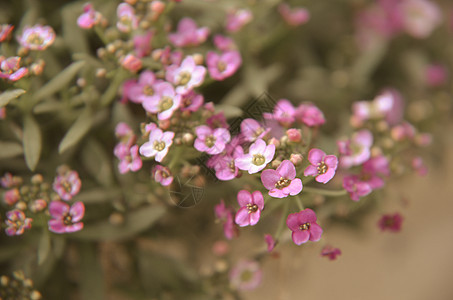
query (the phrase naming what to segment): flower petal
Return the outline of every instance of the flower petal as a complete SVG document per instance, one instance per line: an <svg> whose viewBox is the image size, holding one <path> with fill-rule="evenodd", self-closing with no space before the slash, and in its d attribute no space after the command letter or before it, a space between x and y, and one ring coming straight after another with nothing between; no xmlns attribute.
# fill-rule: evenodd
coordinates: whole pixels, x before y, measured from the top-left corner
<svg viewBox="0 0 453 300"><path fill-rule="evenodd" d="M293 196L298 194L302 191L303 187L303 185L301 179L297 178L293 179L291 182L291 184L285 189L288 189L290 195Z"/></svg>
<svg viewBox="0 0 453 300"><path fill-rule="evenodd" d="M258 211L249 214L250 225L253 226L257 224L260 218L261 210L256 210Z"/></svg>
<svg viewBox="0 0 453 300"><path fill-rule="evenodd" d="M311 223L309 231L310 233L310 241L318 241L322 238L321 237L323 231L321 227L316 223Z"/></svg>
<svg viewBox="0 0 453 300"><path fill-rule="evenodd" d="M252 203L256 204L258 206L259 210L263 210L264 208L264 198L261 192L259 191L254 191L252 194Z"/></svg>
<svg viewBox="0 0 453 300"><path fill-rule="evenodd" d="M317 164L322 162L324 157L326 156L325 152L319 149L318 149L315 148L310 150L308 155L308 159L311 164L316 166Z"/></svg>
<svg viewBox="0 0 453 300"><path fill-rule="evenodd" d="M280 174L275 170L267 169L269 170L264 170L261 174L261 180L263 184L266 189L271 190L275 188L275 184L280 180Z"/></svg>
<svg viewBox="0 0 453 300"><path fill-rule="evenodd" d="M51 201L51 202L49 205L49 211L52 217L57 218L62 218L62 216L69 212L70 208L68 204L61 201Z"/></svg>
<svg viewBox="0 0 453 300"><path fill-rule="evenodd" d="M304 231L297 230L299 231L293 231L292 235L292 239L293 241L296 245L300 245L307 242L309 239L310 235L308 231L306 230L302 230Z"/></svg>
<svg viewBox="0 0 453 300"><path fill-rule="evenodd" d="M85 207L83 203L79 201L77 202L75 202L71 207L69 212L72 217L72 221L74 222L78 222L79 221L83 218L85 210Z"/></svg>
<svg viewBox="0 0 453 300"><path fill-rule="evenodd" d="M251 193L246 190L241 190L238 192L237 199L237 200L239 204L241 207L245 207L248 204L252 204L252 197Z"/></svg>
<svg viewBox="0 0 453 300"><path fill-rule="evenodd" d="M296 170L294 165L291 161L287 160L284 160L276 170L281 176L282 177L286 179L290 179L291 180L295 178L296 174Z"/></svg>
<svg viewBox="0 0 453 300"><path fill-rule="evenodd" d="M242 227L250 225L250 220L249 216L248 209L244 207L243 207L237 211L235 218L235 223Z"/></svg>

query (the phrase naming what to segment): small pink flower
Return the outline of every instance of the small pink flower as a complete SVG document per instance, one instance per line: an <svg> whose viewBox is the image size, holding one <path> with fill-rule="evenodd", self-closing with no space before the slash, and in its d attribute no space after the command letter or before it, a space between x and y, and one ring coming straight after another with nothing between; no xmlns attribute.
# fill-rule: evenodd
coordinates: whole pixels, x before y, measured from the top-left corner
<svg viewBox="0 0 453 300"><path fill-rule="evenodd" d="M213 129L218 128L228 128L229 126L229 125L223 112L219 112L219 113L213 115L207 119L206 118L206 123L209 127Z"/></svg>
<svg viewBox="0 0 453 300"><path fill-rule="evenodd" d="M343 187L349 194L352 200L356 202L360 200L360 197L366 196L372 192L372 188L368 183L361 181L359 177L356 175L348 175L350 176L345 176L343 179Z"/></svg>
<svg viewBox="0 0 453 300"><path fill-rule="evenodd" d="M275 106L272 114L268 113L264 113L263 115L265 119L278 121L282 126L286 127L290 127L295 120L295 116L296 110L290 101L286 99L280 99Z"/></svg>
<svg viewBox="0 0 453 300"><path fill-rule="evenodd" d="M129 140L129 137L134 135L133 131L128 124L124 122L119 122L115 128L115 135L119 138L127 137Z"/></svg>
<svg viewBox="0 0 453 300"><path fill-rule="evenodd" d="M297 26L301 25L305 23L309 20L310 16L309 11L304 8L300 7L295 8L291 9L288 4L284 3L282 3L278 6L278 10L288 25L293 26Z"/></svg>
<svg viewBox="0 0 453 300"><path fill-rule="evenodd" d="M295 118L300 122L306 125L306 126L313 127L322 125L325 123L325 119L324 115L321 110L313 104L311 103L303 103L298 106L295 112Z"/></svg>
<svg viewBox="0 0 453 300"><path fill-rule="evenodd" d="M137 57L132 54L128 54L123 58L121 59L120 63L122 67L131 72L135 73L139 71L142 67L142 61Z"/></svg>
<svg viewBox="0 0 453 300"><path fill-rule="evenodd" d="M418 38L424 38L428 37L431 33L440 23L442 19L442 13L438 6L434 3L430 1L424 0L406 0L401 2L402 20L403 26L406 31L412 36Z"/></svg>
<svg viewBox="0 0 453 300"><path fill-rule="evenodd" d="M212 51L208 51L206 57L206 61L209 73L212 78L219 81L223 80L233 75L241 65L242 61L239 51L228 51L221 54L220 55Z"/></svg>
<svg viewBox="0 0 453 300"><path fill-rule="evenodd" d="M301 132L299 129L293 128L291 128L287 130L286 133L287 136L289 141L295 143L300 143L302 139Z"/></svg>
<svg viewBox="0 0 453 300"><path fill-rule="evenodd" d="M120 143L115 147L114 152L115 156L120 160L118 167L120 174L124 174L130 171L135 172L141 169L142 165L142 160L138 154L139 146L137 145L130 146L122 143Z"/></svg>
<svg viewBox="0 0 453 300"><path fill-rule="evenodd" d="M273 197L279 198L283 198L289 196L289 195L293 196L299 194L302 190L303 187L301 179L296 178L296 171L295 167L290 160L284 160L276 170L268 169L263 171L261 175L261 179L263 184L269 191L269 195Z"/></svg>
<svg viewBox="0 0 453 300"><path fill-rule="evenodd" d="M14 27L13 25L7 24L0 24L0 43L4 41L9 38L12 31Z"/></svg>
<svg viewBox="0 0 453 300"><path fill-rule="evenodd" d="M49 206L49 212L52 218L52 219L48 221L48 226L49 230L55 233L70 233L82 230L84 224L80 220L84 217L85 207L82 202L76 202L70 207L68 204L61 201L52 201Z"/></svg>
<svg viewBox="0 0 453 300"><path fill-rule="evenodd" d="M146 99L148 99L156 94L156 84L164 81L156 80L155 75L153 72L146 70L141 73L139 77L138 81L133 81L133 83L130 83L126 92L127 97L134 103L142 103Z"/></svg>
<svg viewBox="0 0 453 300"><path fill-rule="evenodd" d="M198 94L196 93L192 90L189 91L189 92L183 95L182 96L181 105L180 107L181 111L187 111L194 112L198 111L203 104L204 102L204 98L202 94Z"/></svg>
<svg viewBox="0 0 453 300"><path fill-rule="evenodd" d="M161 82L154 85L155 93L151 96L141 96L142 101L142 105L147 112L153 113L157 113L158 120L168 120L173 114L173 112L179 108L181 101L181 95L177 94L171 84L167 82Z"/></svg>
<svg viewBox="0 0 453 300"><path fill-rule="evenodd" d="M386 214L382 216L378 223L379 228L383 231L398 232L400 231L402 226L403 218L399 213L394 213L396 214Z"/></svg>
<svg viewBox="0 0 453 300"><path fill-rule="evenodd" d="M241 156L235 159L235 164L239 169L248 171L249 174L257 173L258 172L265 168L268 163L273 159L275 152L275 145L266 145L266 142L261 139L257 139L249 148L249 153Z"/></svg>
<svg viewBox="0 0 453 300"><path fill-rule="evenodd" d="M152 175L155 181L159 183L163 186L167 186L171 184L172 183L174 178L171 174L170 169L164 166L160 165L156 165L153 169L152 171Z"/></svg>
<svg viewBox="0 0 453 300"><path fill-rule="evenodd" d="M267 246L267 251L270 252L273 250L276 245L276 242L270 234L265 234L265 236L264 236Z"/></svg>
<svg viewBox="0 0 453 300"><path fill-rule="evenodd" d="M223 198L220 203L216 205L215 204L214 211L217 219L222 219L226 218L228 214L231 210L227 208L225 204Z"/></svg>
<svg viewBox="0 0 453 300"><path fill-rule="evenodd" d="M44 50L48 47L54 42L55 38L55 33L53 29L49 26L36 25L32 27L25 27L21 36L17 37L19 42L24 48L31 50Z"/></svg>
<svg viewBox="0 0 453 300"><path fill-rule="evenodd" d="M250 118L247 118L242 121L240 126L241 130L241 137L246 141L253 142L257 139L261 139L271 130L268 128L266 128L262 126L259 122L254 119Z"/></svg>
<svg viewBox="0 0 453 300"><path fill-rule="evenodd" d="M226 207L224 202L223 199L222 199L220 204L215 205L214 211L215 211L216 218L223 222L223 228L225 237L229 240L230 240L235 237L237 237L238 233L237 227L235 225L233 215L234 213L232 208L228 207Z"/></svg>
<svg viewBox="0 0 453 300"><path fill-rule="evenodd" d="M2 187L5 188L10 188L16 185L15 179L13 175L11 173L7 172L8 173L5 173L3 177L0 178L0 182Z"/></svg>
<svg viewBox="0 0 453 300"><path fill-rule="evenodd" d="M245 190L240 190L237 196L237 200L241 208L237 212L235 217L235 221L240 227L249 226L253 226L257 224L261 216L261 212L264 208L264 199L262 194L259 190L252 193Z"/></svg>
<svg viewBox="0 0 453 300"><path fill-rule="evenodd" d="M207 166L214 169L216 172L216 176L219 180L226 181L231 180L235 178L239 175L239 169L236 167L234 162L235 158L239 157L243 155L243 150L239 143L241 138L234 137L230 143L226 145L224 153L212 156L207 162Z"/></svg>
<svg viewBox="0 0 453 300"><path fill-rule="evenodd" d="M244 260L237 263L232 269L229 275L231 285L233 289L240 290L252 290L256 288L260 285L262 278L262 272L259 265L256 261L248 261Z"/></svg>
<svg viewBox="0 0 453 300"><path fill-rule="evenodd" d="M426 176L428 173L428 169L423 160L421 157L416 157L412 159L411 165L414 171L420 176Z"/></svg>
<svg viewBox="0 0 453 300"><path fill-rule="evenodd" d="M170 82L176 85L176 92L180 94L185 94L190 90L201 85L204 80L206 72L206 68L202 66L196 65L194 58L191 56L187 56L182 62L180 66L172 65L167 68L166 79Z"/></svg>
<svg viewBox="0 0 453 300"><path fill-rule="evenodd" d="M373 190L378 189L383 187L385 183L381 176L390 176L389 162L387 158L383 156L378 156L373 158L372 158L367 161L363 164L362 170L360 176L361 181L368 184Z"/></svg>
<svg viewBox="0 0 453 300"><path fill-rule="evenodd" d="M317 219L315 212L308 208L304 210L297 213L290 214L287 219L287 224L288 228L292 231L292 240L296 245L300 245L307 242L308 240L316 242L320 240L323 231L321 227L316 223Z"/></svg>
<svg viewBox="0 0 453 300"><path fill-rule="evenodd" d="M428 86L433 87L438 87L444 85L447 81L448 77L448 73L447 69L444 65L436 64L431 64L433 65L428 65L425 70L425 80Z"/></svg>
<svg viewBox="0 0 453 300"><path fill-rule="evenodd" d="M175 133L170 131L163 132L161 129L157 128L151 132L149 137L149 141L145 143L141 146L139 150L140 154L146 157L155 157L156 162L161 162L168 152L169 148L172 144Z"/></svg>
<svg viewBox="0 0 453 300"><path fill-rule="evenodd" d="M11 81L16 81L28 74L28 69L24 67L20 67L20 63L21 57L16 56L14 57L5 58L4 56L0 56L0 78L5 78Z"/></svg>
<svg viewBox="0 0 453 300"><path fill-rule="evenodd" d="M211 128L205 125L200 126L196 127L195 131L197 135L197 139L195 140L194 145L195 149L201 152L205 152L212 155L221 153L225 148L226 144L230 141L231 137L228 130L224 128L211 129Z"/></svg>
<svg viewBox="0 0 453 300"><path fill-rule="evenodd" d="M55 179L53 183L53 188L55 192L59 195L62 200L68 201L72 199L75 195L79 193L81 186L81 181L76 171L70 170L62 174L59 174Z"/></svg>
<svg viewBox="0 0 453 300"><path fill-rule="evenodd" d="M226 30L230 32L238 32L245 25L250 22L253 18L252 12L250 10L246 9L241 9L239 10L232 10L227 14L226 23Z"/></svg>
<svg viewBox="0 0 453 300"><path fill-rule="evenodd" d="M118 5L117 10L117 16L118 20L117 25L119 31L127 33L138 28L138 24L139 22L134 9L132 6L126 3L122 3Z"/></svg>
<svg viewBox="0 0 453 300"><path fill-rule="evenodd" d="M31 218L26 218L26 217L23 211L16 209L9 211L6 214L6 218L5 222L7 227L5 231L8 236L18 235L22 235L24 233L25 229L30 229L32 220Z"/></svg>
<svg viewBox="0 0 453 300"><path fill-rule="evenodd" d="M168 35L168 39L174 46L179 47L196 46L204 42L207 38L210 32L209 28L205 27L198 28L194 20L190 18L182 18L178 24L177 31L176 33L172 33Z"/></svg>
<svg viewBox="0 0 453 300"><path fill-rule="evenodd" d="M357 166L361 164L369 159L371 154L371 147L373 143L373 136L371 132L365 129L362 129L354 134L350 140L342 141L337 142L340 154L340 166L344 168L349 168L353 166Z"/></svg>
<svg viewBox="0 0 453 300"><path fill-rule="evenodd" d="M150 54L151 50L151 41L153 36L153 32L151 31L147 31L146 33L142 34L135 35L133 39L134 47L135 52L137 57L140 58L144 57Z"/></svg>
<svg viewBox="0 0 453 300"><path fill-rule="evenodd" d="M93 5L90 3L86 3L83 8L83 12L79 17L78 16L77 23L79 27L85 29L89 29L96 25L101 21L102 15L94 9Z"/></svg>
<svg viewBox="0 0 453 300"><path fill-rule="evenodd" d="M47 207L47 203L46 200L42 199L37 199L33 201L29 204L29 209L34 213L41 212Z"/></svg>
<svg viewBox="0 0 453 300"><path fill-rule="evenodd" d="M218 34L214 36L213 41L216 48L221 51L227 51L236 49L236 46L232 38Z"/></svg>
<svg viewBox="0 0 453 300"><path fill-rule="evenodd" d="M331 180L335 174L336 168L337 170L338 160L335 155L326 155L322 150L314 148L310 150L308 154L308 159L311 165L306 168L304 172L304 176L316 176L316 181L324 184Z"/></svg>
<svg viewBox="0 0 453 300"><path fill-rule="evenodd" d="M19 201L20 197L20 193L19 191L16 187L5 192L3 196L4 201L7 205L12 206Z"/></svg>
<svg viewBox="0 0 453 300"><path fill-rule="evenodd" d="M395 95L387 90L381 94L376 97L373 101L359 101L354 103L352 107L354 116L357 120L364 121L371 119L380 119L385 118L387 114L389 114L392 110L394 105L394 101Z"/></svg>
<svg viewBox="0 0 453 300"><path fill-rule="evenodd" d="M321 256L330 258L328 259L331 260L335 260L337 257L338 256L342 254L341 250L338 248L334 248L330 246L326 246L322 249L321 254Z"/></svg>
<svg viewBox="0 0 453 300"><path fill-rule="evenodd" d="M392 137L395 141L402 141L406 139L408 140L412 140L415 136L416 132L416 130L413 125L407 122L403 122L403 123L393 127L390 132Z"/></svg>

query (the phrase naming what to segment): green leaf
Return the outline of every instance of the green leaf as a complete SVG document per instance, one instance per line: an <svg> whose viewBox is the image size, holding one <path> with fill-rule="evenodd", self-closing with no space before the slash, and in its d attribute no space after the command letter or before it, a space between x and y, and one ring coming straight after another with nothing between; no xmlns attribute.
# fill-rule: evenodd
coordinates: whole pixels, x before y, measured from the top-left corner
<svg viewBox="0 0 453 300"><path fill-rule="evenodd" d="M77 19L81 12L81 6L79 2L65 5L61 11L62 18L63 36L65 43L71 51L76 52L81 52L88 53L89 51L88 45L86 40L85 35L83 30L77 26Z"/></svg>
<svg viewBox="0 0 453 300"><path fill-rule="evenodd" d="M121 191L119 189L111 188L95 188L90 190L81 192L77 196L77 201L81 201L87 204L101 203L106 202L110 202L117 197L121 195Z"/></svg>
<svg viewBox="0 0 453 300"><path fill-rule="evenodd" d="M42 144L41 143L41 132L38 124L32 115L30 114L27 114L24 119L23 142L23 147L25 156L25 160L28 167L32 172L36 167L40 156Z"/></svg>
<svg viewBox="0 0 453 300"><path fill-rule="evenodd" d="M15 157L23 153L23 150L22 145L14 142L6 142L0 141L0 159L10 158Z"/></svg>
<svg viewBox="0 0 453 300"><path fill-rule="evenodd" d="M49 233L47 229L48 228L44 228L39 243L37 257L38 255L38 265L41 265L47 258L50 252L51 246L51 242Z"/></svg>
<svg viewBox="0 0 453 300"><path fill-rule="evenodd" d="M104 299L104 284L102 268L100 261L99 255L96 250L96 245L92 243L79 243L78 253L80 254L80 268L81 274L80 287L81 299L86 300L100 300Z"/></svg>
<svg viewBox="0 0 453 300"><path fill-rule="evenodd" d="M34 94L33 99L35 103L40 101L45 98L55 93L60 90L70 82L77 74L84 65L86 63L83 61L79 61L73 63L67 67L54 78L46 84Z"/></svg>
<svg viewBox="0 0 453 300"><path fill-rule="evenodd" d="M81 151L82 157L81 161L87 170L98 182L104 186L112 186L114 182L112 166L112 162L109 153L106 152L102 144L94 138L88 138L84 145L83 149Z"/></svg>
<svg viewBox="0 0 453 300"><path fill-rule="evenodd" d="M92 125L93 120L91 111L87 108L80 115L65 135L60 144L58 149L60 154L68 149L73 146L83 138L90 129Z"/></svg>
<svg viewBox="0 0 453 300"><path fill-rule="evenodd" d="M25 90L21 89L15 89L13 90L9 90L4 92L0 94L0 108L4 107L5 106L12 100L19 97L20 96L26 92Z"/></svg>
<svg viewBox="0 0 453 300"><path fill-rule="evenodd" d="M150 206L138 209L138 210L131 212L125 216L125 222L123 225L117 226L112 225L108 220L103 221L96 224L86 224L82 231L70 235L75 238L89 240L93 240L112 241L129 239L134 237L138 233L148 228L163 216L166 210L165 207L156 205L150 205Z"/></svg>

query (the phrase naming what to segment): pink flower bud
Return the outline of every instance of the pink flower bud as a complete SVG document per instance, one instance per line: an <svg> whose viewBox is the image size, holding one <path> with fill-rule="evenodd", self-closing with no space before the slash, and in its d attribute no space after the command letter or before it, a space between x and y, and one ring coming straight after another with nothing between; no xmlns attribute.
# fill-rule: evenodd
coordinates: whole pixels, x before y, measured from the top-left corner
<svg viewBox="0 0 453 300"><path fill-rule="evenodd" d="M286 133L288 137L289 141L297 143L301 142L301 134L300 130L293 128L286 130Z"/></svg>

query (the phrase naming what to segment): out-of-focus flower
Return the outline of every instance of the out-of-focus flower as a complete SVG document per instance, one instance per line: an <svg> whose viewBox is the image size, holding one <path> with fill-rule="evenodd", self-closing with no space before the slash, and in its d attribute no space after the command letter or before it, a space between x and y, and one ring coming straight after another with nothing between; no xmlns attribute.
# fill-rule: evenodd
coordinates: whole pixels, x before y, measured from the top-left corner
<svg viewBox="0 0 453 300"><path fill-rule="evenodd" d="M235 227L234 219L233 215L234 215L233 209L229 207L227 208L224 203L223 199L222 199L220 204L217 204L214 209L215 211L216 218L223 222L223 228L225 237L230 240L238 235L238 231L236 225Z"/></svg>
<svg viewBox="0 0 453 300"><path fill-rule="evenodd" d="M35 199L37 200L33 200L29 205L29 209L34 213L40 212L44 210L47 206L47 202L43 199Z"/></svg>
<svg viewBox="0 0 453 300"><path fill-rule="evenodd" d="M143 66L142 62L139 58L132 54L128 54L120 60L120 63L122 67L134 73L138 72L142 67Z"/></svg>
<svg viewBox="0 0 453 300"><path fill-rule="evenodd" d="M54 41L56 36L54 30L49 26L36 25L32 27L25 27L21 36L17 37L19 42L24 48L31 50L44 50L51 45Z"/></svg>
<svg viewBox="0 0 453 300"><path fill-rule="evenodd" d="M295 112L295 118L300 122L306 125L306 126L313 127L322 125L325 123L325 119L324 115L321 110L313 104L311 103L301 103L297 108Z"/></svg>
<svg viewBox="0 0 453 300"><path fill-rule="evenodd" d="M86 3L83 8L83 13L78 17L77 22L78 26L81 28L87 29L91 28L96 25L101 21L102 17L101 13L100 13L94 9L93 5L90 3Z"/></svg>
<svg viewBox="0 0 453 300"><path fill-rule="evenodd" d="M228 12L226 20L226 30L230 32L237 32L242 29L243 26L250 22L253 18L252 12L250 10L246 9L242 9L238 10L232 10Z"/></svg>
<svg viewBox="0 0 453 300"><path fill-rule="evenodd" d="M423 160L421 157L416 157L412 159L411 164L412 167L415 172L420 176L426 176L428 173L428 169Z"/></svg>
<svg viewBox="0 0 453 300"><path fill-rule="evenodd" d="M381 155L382 156L377 156L370 159L363 164L362 170L360 176L361 181L368 184L373 190L378 189L383 187L385 183L381 176L390 176L390 171L389 162L387 158Z"/></svg>
<svg viewBox="0 0 453 300"><path fill-rule="evenodd" d="M415 137L416 132L415 128L411 124L407 122L405 122L393 127L390 132L391 136L395 141L401 141L406 139L411 140Z"/></svg>
<svg viewBox="0 0 453 300"><path fill-rule="evenodd" d="M431 87L438 87L444 85L446 82L448 77L448 73L447 69L444 65L438 64L431 64L426 67L425 72L425 80L427 85Z"/></svg>
<svg viewBox="0 0 453 300"><path fill-rule="evenodd" d="M140 154L146 157L155 157L156 162L161 162L168 152L169 148L172 144L175 133L170 131L163 132L161 129L157 128L151 132L149 137L149 141L145 143L141 146L139 150Z"/></svg>
<svg viewBox="0 0 453 300"><path fill-rule="evenodd" d="M338 141L337 144L340 154L340 166L344 168L349 168L352 166L357 166L361 164L369 159L371 154L370 150L373 143L373 136L371 132L365 129L363 129L353 134L351 140L342 141Z"/></svg>
<svg viewBox="0 0 453 300"><path fill-rule="evenodd" d="M343 187L349 194L352 200L356 202L360 200L360 197L366 196L372 192L372 187L367 183L360 180L359 176L355 175L348 175L350 176L345 176L343 179Z"/></svg>
<svg viewBox="0 0 453 300"><path fill-rule="evenodd" d="M172 183L174 178L171 174L170 169L164 166L160 165L156 165L153 169L152 171L152 175L155 181L159 183L163 186L167 186L171 184Z"/></svg>
<svg viewBox="0 0 453 300"><path fill-rule="evenodd" d="M166 80L176 85L176 92L180 94L185 94L190 90L201 85L204 80L206 72L206 68L202 66L196 65L194 58L191 56L187 56L182 62L180 66L172 65L167 68L166 76Z"/></svg>
<svg viewBox="0 0 453 300"><path fill-rule="evenodd" d="M118 20L117 25L118 30L125 33L129 32L138 28L138 24L139 22L134 9L132 6L126 3L122 3L118 5L117 10L117 16Z"/></svg>
<svg viewBox="0 0 453 300"><path fill-rule="evenodd" d="M441 11L438 6L434 3L430 1L424 0L406 0L401 2L400 6L402 13L402 22L403 26L407 33L414 37L419 38L424 38L428 37L431 33L440 23L442 19L442 15Z"/></svg>
<svg viewBox="0 0 453 300"><path fill-rule="evenodd" d="M25 67L20 67L20 63L21 57L16 56L14 57L5 58L4 56L0 56L0 78L5 78L11 81L16 81L28 74L28 69Z"/></svg>
<svg viewBox="0 0 453 300"><path fill-rule="evenodd" d="M153 36L153 32L151 31L147 31L146 33L142 34L135 35L133 39L135 53L138 58L141 58L146 56L150 54L151 50L151 41Z"/></svg>
<svg viewBox="0 0 453 300"><path fill-rule="evenodd" d="M13 210L6 213L6 218L5 222L7 227L4 232L9 236L17 235L21 235L24 233L25 229L30 229L31 225L32 219L26 217L23 211L16 209Z"/></svg>
<svg viewBox="0 0 453 300"><path fill-rule="evenodd" d="M242 61L239 51L228 51L221 54L220 55L212 51L208 51L206 57L206 61L209 73L212 78L219 81L223 80L233 75L241 65Z"/></svg>
<svg viewBox="0 0 453 300"><path fill-rule="evenodd" d="M308 208L297 213L290 214L288 217L286 222L288 227L292 232L292 240L296 245L300 245L307 242L308 240L316 242L320 240L323 231L321 227L316 223L317 219L315 212Z"/></svg>
<svg viewBox="0 0 453 300"><path fill-rule="evenodd" d="M249 174L257 173L258 172L265 168L268 163L273 159L275 152L275 145L266 145L266 142L261 139L257 139L249 148L249 153L241 156L235 159L235 164L239 169L248 171Z"/></svg>
<svg viewBox="0 0 453 300"><path fill-rule="evenodd" d="M266 233L264 237L267 245L267 251L270 252L273 250L276 244L276 242L272 236L273 235L267 234Z"/></svg>
<svg viewBox="0 0 453 300"><path fill-rule="evenodd" d="M278 6L278 10L281 15L287 24L291 26L299 26L309 21L310 15L308 10L304 8L300 7L298 7L291 9L287 3L282 3Z"/></svg>
<svg viewBox="0 0 453 300"><path fill-rule="evenodd" d="M352 107L354 116L357 120L364 121L371 119L379 119L383 118L392 110L394 98L393 100L394 95L388 92L384 92L378 96L372 101L359 101L354 103Z"/></svg>
<svg viewBox="0 0 453 300"><path fill-rule="evenodd" d="M257 139L262 139L270 130L270 129L263 127L259 122L254 119L250 118L247 118L242 121L240 126L241 130L241 137L246 141L253 142Z"/></svg>
<svg viewBox="0 0 453 300"><path fill-rule="evenodd" d="M151 96L143 95L139 98L142 100L142 105L148 112L157 114L158 120L168 120L173 114L173 112L179 108L181 101L181 95L176 93L173 87L170 83L166 82L162 82L154 85L154 92Z"/></svg>
<svg viewBox="0 0 453 300"><path fill-rule="evenodd" d="M120 143L114 148L114 154L120 161L118 165L119 173L124 174L130 171L135 172L141 169L142 165L142 161L138 153L139 147L137 145L130 146L126 144Z"/></svg>
<svg viewBox="0 0 453 300"><path fill-rule="evenodd" d="M252 290L258 287L261 282L262 278L262 272L259 265L256 261L251 261L245 260L237 263L232 269L229 275L231 285L233 289L242 290Z"/></svg>
<svg viewBox="0 0 453 300"><path fill-rule="evenodd" d="M276 170L268 169L263 171L261 175L261 179L263 184L269 191L269 195L273 197L279 198L283 198L289 196L289 195L293 196L299 194L302 190L303 187L301 179L296 178L296 171L295 167L290 160L284 160Z"/></svg>
<svg viewBox="0 0 453 300"><path fill-rule="evenodd" d="M194 112L198 111L201 106L202 106L204 102L204 98L202 94L195 93L192 89L189 92L183 95L182 94L182 98L180 107L181 111L187 111Z"/></svg>
<svg viewBox="0 0 453 300"><path fill-rule="evenodd" d="M12 31L14 27L13 25L7 24L0 24L0 43L4 41L9 38Z"/></svg>
<svg viewBox="0 0 453 300"><path fill-rule="evenodd" d="M20 193L18 189L16 187L5 192L3 196L4 201L7 205L11 206L18 202L20 198Z"/></svg>
<svg viewBox="0 0 453 300"><path fill-rule="evenodd" d="M205 125L200 125L195 130L197 137L194 143L194 148L201 152L205 152L212 155L221 153L225 148L226 144L230 141L231 137L229 132L227 129L223 128L212 129Z"/></svg>
<svg viewBox="0 0 453 300"><path fill-rule="evenodd" d="M61 174L57 175L53 183L53 188L55 192L59 195L61 199L68 201L72 199L75 195L79 193L81 186L81 181L79 177L77 171L69 170Z"/></svg>
<svg viewBox="0 0 453 300"><path fill-rule="evenodd" d="M218 128L228 128L229 126L229 125L223 112L219 112L219 113L213 115L207 119L206 118L206 123L209 127L213 129Z"/></svg>
<svg viewBox="0 0 453 300"><path fill-rule="evenodd" d="M320 255L324 257L328 257L330 261L331 260L335 260L337 257L338 256L342 254L341 250L339 248L335 248L330 246L325 246L322 250Z"/></svg>
<svg viewBox="0 0 453 300"><path fill-rule="evenodd" d="M76 202L71 206L61 201L52 201L49 205L49 212L52 218L52 219L48 221L48 226L49 230L55 233L70 233L82 230L84 224L80 222L84 215L85 209L85 205L81 202Z"/></svg>
<svg viewBox="0 0 453 300"><path fill-rule="evenodd" d="M306 168L304 172L304 176L316 176L316 181L324 184L331 180L335 174L336 168L337 170L338 160L335 155L326 155L322 150L314 148L316 149L311 149L308 155L308 159L311 165Z"/></svg>
<svg viewBox="0 0 453 300"><path fill-rule="evenodd" d="M190 18L182 18L178 24L177 32L169 34L168 37L169 41L175 46L177 47L196 46L204 42L207 38L210 32L209 28L205 27L198 28L194 20Z"/></svg>
<svg viewBox="0 0 453 300"><path fill-rule="evenodd" d="M246 190L242 190L238 192L237 199L238 202L241 207L237 212L235 218L235 223L242 227L247 226L253 226L257 224L261 216L261 212L264 208L264 199L262 193L259 191L255 191L251 193Z"/></svg>
<svg viewBox="0 0 453 300"><path fill-rule="evenodd" d="M276 104L274 108L274 110L272 114L268 113L264 113L263 115L265 119L270 120L274 120L278 121L281 125L286 127L290 127L295 120L295 114L296 110L290 101L286 99L280 99Z"/></svg>
<svg viewBox="0 0 453 300"><path fill-rule="evenodd" d="M394 213L396 214L386 214L382 216L378 222L378 224L379 228L383 231L398 232L400 231L402 226L403 218L399 213Z"/></svg>
<svg viewBox="0 0 453 300"><path fill-rule="evenodd" d="M216 48L221 51L228 51L236 49L236 46L232 38L218 34L214 36L213 41Z"/></svg>

